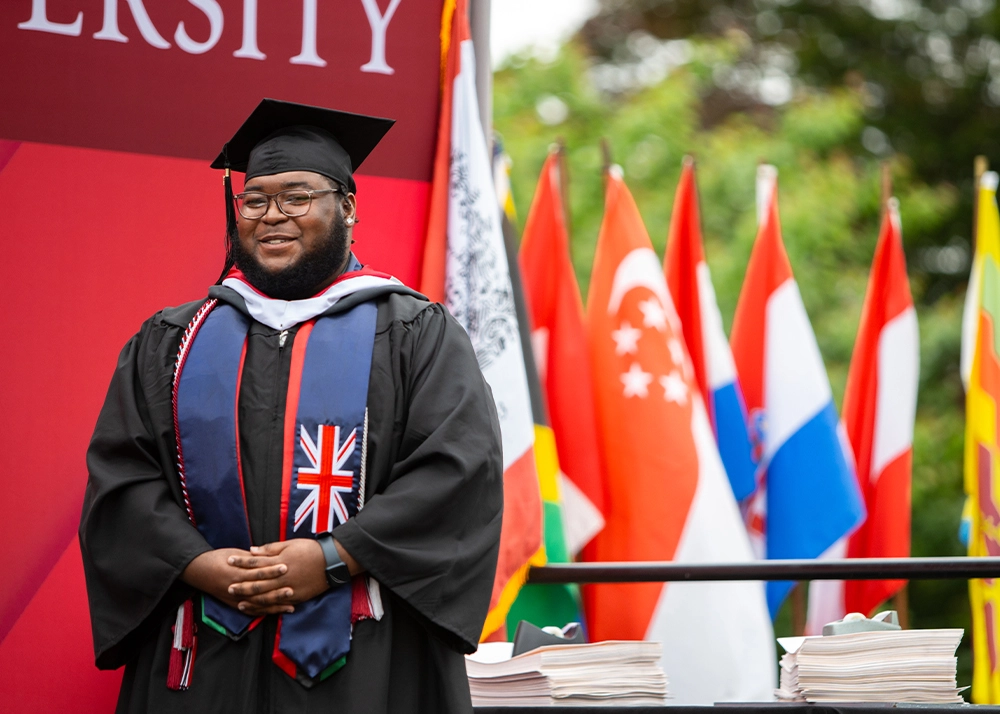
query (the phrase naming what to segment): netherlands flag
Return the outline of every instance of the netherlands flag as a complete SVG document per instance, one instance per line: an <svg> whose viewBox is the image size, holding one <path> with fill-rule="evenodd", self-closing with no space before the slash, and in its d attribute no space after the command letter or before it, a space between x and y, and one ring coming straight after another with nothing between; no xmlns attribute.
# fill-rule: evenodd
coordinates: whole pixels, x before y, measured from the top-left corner
<svg viewBox="0 0 1000 714"><path fill-rule="evenodd" d="M703 398L718 446L720 455L736 500L741 502L754 491L756 466L747 429L747 412L741 387L737 377L732 353L726 338L714 288L704 254L693 159L686 157L675 197L664 264L667 283L681 322L685 342L693 363L695 380Z"/></svg>
<svg viewBox="0 0 1000 714"><path fill-rule="evenodd" d="M863 522L865 514L852 463L847 454L825 367L782 241L778 212L776 169L763 165L757 179L766 185L759 195L764 210L735 314L731 345L749 411L750 429L758 461L757 489L746 506L747 524L759 555L772 559L817 558ZM769 582L767 588L768 605L773 618L793 583Z"/></svg>

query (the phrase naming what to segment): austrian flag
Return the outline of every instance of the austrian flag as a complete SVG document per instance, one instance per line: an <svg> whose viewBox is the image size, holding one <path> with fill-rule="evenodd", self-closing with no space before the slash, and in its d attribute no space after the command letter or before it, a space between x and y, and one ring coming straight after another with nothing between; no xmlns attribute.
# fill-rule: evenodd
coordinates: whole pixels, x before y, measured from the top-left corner
<svg viewBox="0 0 1000 714"><path fill-rule="evenodd" d="M315 443L304 425L300 427L300 447L311 465L298 468L297 488L310 491L296 510L294 525L296 532L308 516L312 515L311 528L313 533L330 532L335 524L334 515L339 523L345 523L349 517L347 507L341 494L351 494L354 486L354 471L344 467L355 452L357 429L353 429L341 444L341 426L320 425L317 430L317 438Z"/></svg>

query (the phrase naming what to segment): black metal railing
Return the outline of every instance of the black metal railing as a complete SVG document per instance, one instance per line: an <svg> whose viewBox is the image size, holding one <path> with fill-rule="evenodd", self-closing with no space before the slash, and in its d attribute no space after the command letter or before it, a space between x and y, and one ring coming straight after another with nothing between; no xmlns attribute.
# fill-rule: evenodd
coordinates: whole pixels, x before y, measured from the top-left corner
<svg viewBox="0 0 1000 714"><path fill-rule="evenodd" d="M1000 557L914 557L910 558L881 558L830 560L764 560L745 563L716 563L690 564L671 562L600 562L555 564L531 568L528 575L528 583L589 583L733 581L818 580L947 579L1000 578Z"/></svg>

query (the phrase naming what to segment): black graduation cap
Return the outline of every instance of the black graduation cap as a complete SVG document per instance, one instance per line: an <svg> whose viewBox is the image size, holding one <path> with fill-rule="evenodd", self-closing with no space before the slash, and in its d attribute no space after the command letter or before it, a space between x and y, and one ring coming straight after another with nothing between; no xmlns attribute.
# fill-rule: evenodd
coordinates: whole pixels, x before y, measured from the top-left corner
<svg viewBox="0 0 1000 714"><path fill-rule="evenodd" d="M393 125L394 120L334 110L313 106L264 98L228 142L212 164L212 168L246 172L246 179L288 171L314 171L342 184L354 193L355 187L352 175Z"/></svg>
<svg viewBox="0 0 1000 714"><path fill-rule="evenodd" d="M354 193L357 188L352 175L393 125L395 120L264 98L223 148L210 167L227 170L224 178L227 224L226 247L226 263L220 281L232 265L231 243L236 239L236 215L229 170L245 172L246 179L290 171L311 171L326 176Z"/></svg>

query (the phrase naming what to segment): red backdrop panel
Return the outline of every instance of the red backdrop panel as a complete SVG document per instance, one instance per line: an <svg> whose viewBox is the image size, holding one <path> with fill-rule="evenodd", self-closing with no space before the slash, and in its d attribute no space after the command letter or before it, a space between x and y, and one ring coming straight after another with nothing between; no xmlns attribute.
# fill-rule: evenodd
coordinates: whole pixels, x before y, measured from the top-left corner
<svg viewBox="0 0 1000 714"><path fill-rule="evenodd" d="M188 0L107 3L102 0L0 1L0 41L4 57L0 87L0 184L4 277L0 284L1 365L0 380L0 486L4 494L0 534L16 561L0 593L0 671L5 671L4 703L16 701L18 711L80 710L84 700L104 711L118 679L102 677L93 667L84 587L75 536L86 479L86 447L120 349L146 318L162 307L203 297L221 268L224 220L221 176L206 166L246 115L265 96L390 117L398 122L358 175L359 224L354 231L360 260L416 285L426 223L439 94L439 27L442 0L402 1L386 22L390 1L335 0L271 3L237 0L198 3L201 7L218 6L214 20ZM48 691L37 684L55 650L64 651L73 686ZM309 8L316 5L314 55L327 65L292 63L311 43ZM371 72L379 23L385 28L383 72ZM119 42L100 38L112 24L104 11L116 5ZM206 43L204 53L184 51L180 23L193 41ZM237 56L255 35L260 60ZM131 7L147 10L146 37ZM153 47L149 27L170 47ZM58 644L48 637L57 630L65 634Z"/></svg>
<svg viewBox="0 0 1000 714"><path fill-rule="evenodd" d="M0 711L21 714L73 713L78 714L110 714L114 709L122 672L99 672L94 667L83 573L78 542L72 540L13 628L0 645L0 672L4 673L4 683L0 697Z"/></svg>
<svg viewBox="0 0 1000 714"><path fill-rule="evenodd" d="M0 311L0 329L19 336L2 342L4 371L0 374L0 427L6 447L0 451L0 466L6 498L0 533L20 556L12 579L0 592L0 636L5 634L75 533L86 476L84 454L119 351L143 320L163 306L197 298L216 278L222 258L218 221L203 220L220 210L219 179L193 161L23 143L0 174L0 192L6 203L2 224L5 276L0 292L7 309ZM170 186L178 201L174 216L165 216L156 186Z"/></svg>

